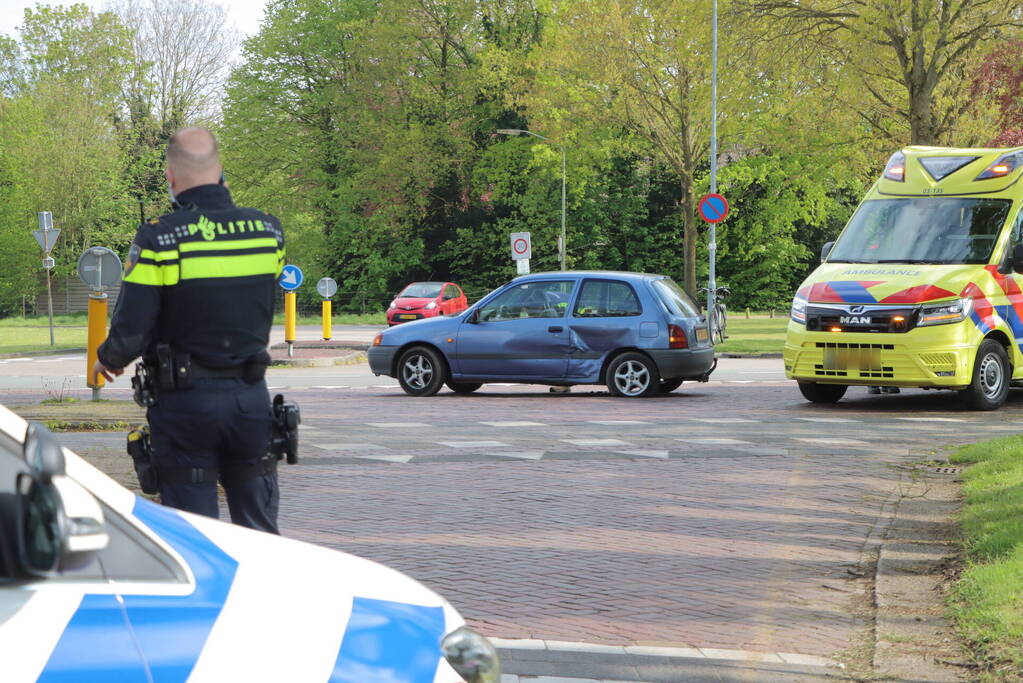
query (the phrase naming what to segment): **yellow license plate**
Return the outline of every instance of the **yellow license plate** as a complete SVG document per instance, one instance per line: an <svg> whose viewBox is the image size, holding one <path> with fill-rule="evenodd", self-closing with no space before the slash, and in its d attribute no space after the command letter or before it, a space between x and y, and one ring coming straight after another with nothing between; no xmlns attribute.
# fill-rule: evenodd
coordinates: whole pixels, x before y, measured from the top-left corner
<svg viewBox="0 0 1023 683"><path fill-rule="evenodd" d="M708 332L706 328L696 327L696 337L698 341L706 341L708 338Z"/></svg>
<svg viewBox="0 0 1023 683"><path fill-rule="evenodd" d="M402 314L398 316L399 319L410 320L416 319L415 315L406 314Z"/></svg>

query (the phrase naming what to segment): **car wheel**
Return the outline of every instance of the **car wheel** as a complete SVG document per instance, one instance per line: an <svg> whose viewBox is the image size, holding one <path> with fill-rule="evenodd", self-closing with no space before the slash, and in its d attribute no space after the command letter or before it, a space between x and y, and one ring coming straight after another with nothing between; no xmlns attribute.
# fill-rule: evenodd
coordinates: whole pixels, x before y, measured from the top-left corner
<svg viewBox="0 0 1023 683"><path fill-rule="evenodd" d="M436 394L444 384L446 377L446 367L443 361L435 351L426 347L416 346L404 352L398 360L398 379L402 388L407 394L415 396L430 396Z"/></svg>
<svg viewBox="0 0 1023 683"><path fill-rule="evenodd" d="M682 379L674 379L670 380L661 381L658 391L661 393L669 393L679 388L683 384L684 380Z"/></svg>
<svg viewBox="0 0 1023 683"><path fill-rule="evenodd" d="M799 389L806 400L816 403L835 403L842 398L848 389L848 385L830 384L822 384L811 382L798 382Z"/></svg>
<svg viewBox="0 0 1023 683"><path fill-rule="evenodd" d="M1007 354L1003 346L992 338L983 341L979 347L973 370L972 381L968 388L960 391L959 393L966 406L974 410L995 410L1005 403L1008 394L1011 377L1011 368Z"/></svg>
<svg viewBox="0 0 1023 683"><path fill-rule="evenodd" d="M482 383L472 382L454 382L449 380L445 383L453 392L461 394L468 394L474 392L482 387Z"/></svg>
<svg viewBox="0 0 1023 683"><path fill-rule="evenodd" d="M614 359L608 367L606 378L606 384L611 394L615 396L632 397L644 397L656 394L660 386L660 380L656 366L650 358L640 353L628 352L620 355Z"/></svg>

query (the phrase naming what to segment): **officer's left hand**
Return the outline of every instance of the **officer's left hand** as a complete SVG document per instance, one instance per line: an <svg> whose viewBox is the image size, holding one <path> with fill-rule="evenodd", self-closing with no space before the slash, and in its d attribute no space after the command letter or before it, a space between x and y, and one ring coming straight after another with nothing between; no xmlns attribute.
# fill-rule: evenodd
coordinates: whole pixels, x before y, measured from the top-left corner
<svg viewBox="0 0 1023 683"><path fill-rule="evenodd" d="M95 380L100 373L107 381L113 381L115 376L120 376L124 372L123 368L109 368L98 360L97 359L92 369L92 379Z"/></svg>

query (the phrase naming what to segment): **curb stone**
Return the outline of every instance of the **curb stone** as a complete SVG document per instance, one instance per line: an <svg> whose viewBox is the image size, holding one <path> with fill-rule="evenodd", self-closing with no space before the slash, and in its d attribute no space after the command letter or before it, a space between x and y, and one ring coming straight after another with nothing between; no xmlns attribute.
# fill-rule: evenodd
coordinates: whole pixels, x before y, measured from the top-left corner
<svg viewBox="0 0 1023 683"><path fill-rule="evenodd" d="M367 361L368 357L366 351L358 351L341 356L333 356L318 358L282 358L274 359L270 362L271 367L294 367L298 368L311 367L326 367L361 364Z"/></svg>
<svg viewBox="0 0 1023 683"><path fill-rule="evenodd" d="M61 356L74 353L86 353L87 349L83 347L79 348L65 348L54 350L30 351L26 351L18 353L4 353L0 354L0 359L10 358L27 357Z"/></svg>
<svg viewBox="0 0 1023 683"><path fill-rule="evenodd" d="M886 679L908 679L932 681L938 683L965 681L974 678L967 653L945 614L944 593L944 571L957 562L959 533L956 522L960 501L959 487L955 476L919 469L912 481L904 481L894 517L884 535L877 560L874 595L876 611L874 633L873 669Z"/></svg>

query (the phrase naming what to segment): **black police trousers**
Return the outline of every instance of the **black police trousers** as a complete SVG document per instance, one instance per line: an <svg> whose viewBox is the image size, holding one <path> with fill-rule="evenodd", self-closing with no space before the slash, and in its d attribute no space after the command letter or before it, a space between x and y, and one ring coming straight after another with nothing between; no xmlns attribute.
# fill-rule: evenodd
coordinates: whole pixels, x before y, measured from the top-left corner
<svg viewBox="0 0 1023 683"><path fill-rule="evenodd" d="M272 424L272 408L265 380L251 385L238 378L203 378L193 380L192 387L184 390L160 391L156 404L148 410L152 444L152 462L160 470L171 468L219 469L233 524L278 534L279 487L276 473L235 481L228 473L233 466L251 465L266 457L271 438ZM160 498L164 505L219 519L216 481L211 480L198 483L160 483Z"/></svg>

